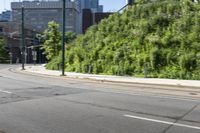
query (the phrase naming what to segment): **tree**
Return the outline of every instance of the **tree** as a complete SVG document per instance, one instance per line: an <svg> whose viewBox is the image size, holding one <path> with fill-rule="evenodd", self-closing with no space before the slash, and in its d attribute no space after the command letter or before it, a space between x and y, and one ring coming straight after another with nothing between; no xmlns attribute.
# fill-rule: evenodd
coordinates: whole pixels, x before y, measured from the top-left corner
<svg viewBox="0 0 200 133"><path fill-rule="evenodd" d="M59 52L59 55L52 59L46 66L47 68L55 70L56 69L57 71L60 67L61 61L62 61L61 56L61 52ZM66 46L70 46L70 42L71 44L76 38L76 34L75 33L70 31L71 32L67 32L65 33L65 37L66 41L65 39L65 44ZM68 60L69 63L71 57L72 59L73 57L73 55L71 54L70 53L68 57L66 57ZM68 49L70 48L68 47L65 48ZM66 51L69 52L68 50Z"/></svg>
<svg viewBox="0 0 200 133"><path fill-rule="evenodd" d="M3 62L4 63L8 58L8 52L5 48L5 43L3 39L1 37L0 40L0 62L2 63Z"/></svg>
<svg viewBox="0 0 200 133"><path fill-rule="evenodd" d="M73 32L70 31L65 33L65 39L66 37L65 43L69 43L75 40L76 38L76 34Z"/></svg>
<svg viewBox="0 0 200 133"><path fill-rule="evenodd" d="M45 39L44 44L42 47L43 50L44 48L44 53L46 54L46 58L50 61L51 60L55 57L59 55L59 51L61 50L61 32L59 30L59 26L60 25L56 24L56 22L52 21L48 23L48 28L44 31L43 35Z"/></svg>

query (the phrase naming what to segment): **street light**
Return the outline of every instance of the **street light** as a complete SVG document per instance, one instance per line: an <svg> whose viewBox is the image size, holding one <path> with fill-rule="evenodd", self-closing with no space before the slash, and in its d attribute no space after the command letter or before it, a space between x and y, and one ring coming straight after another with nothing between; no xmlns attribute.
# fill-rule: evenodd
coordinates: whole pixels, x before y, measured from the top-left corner
<svg viewBox="0 0 200 133"><path fill-rule="evenodd" d="M127 4L118 11L119 12L125 8L125 7L130 6L134 4L134 0L127 0L126 4L127 2Z"/></svg>
<svg viewBox="0 0 200 133"><path fill-rule="evenodd" d="M129 5L133 5L134 4L134 0L127 0L127 4Z"/></svg>
<svg viewBox="0 0 200 133"><path fill-rule="evenodd" d="M22 66L22 70L25 70L24 64L25 62L25 56L24 58L25 54L25 44L24 29L24 6L22 2L21 13L21 20L22 18L21 22L22 20L21 25L21 54Z"/></svg>
<svg viewBox="0 0 200 133"><path fill-rule="evenodd" d="M63 10L62 8L63 14L62 13L63 17L62 30L62 66L61 64L62 68L62 75L60 76L65 76L65 29L66 21L65 23L66 17L66 0L63 0Z"/></svg>

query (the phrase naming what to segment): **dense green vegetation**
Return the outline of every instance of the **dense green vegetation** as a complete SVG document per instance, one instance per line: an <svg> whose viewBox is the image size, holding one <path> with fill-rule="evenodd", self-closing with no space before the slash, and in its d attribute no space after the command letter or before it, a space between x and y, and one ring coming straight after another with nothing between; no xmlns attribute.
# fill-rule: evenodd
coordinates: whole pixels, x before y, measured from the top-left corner
<svg viewBox="0 0 200 133"><path fill-rule="evenodd" d="M61 57L61 51L60 51L58 56L55 56L46 66L48 69L57 70L61 69L61 60L62 62ZM76 37L76 34L72 32L66 32L65 37L66 38L65 42L68 43L72 42Z"/></svg>
<svg viewBox="0 0 200 133"><path fill-rule="evenodd" d="M5 43L3 39L1 37L0 40L0 63L4 63L8 62L8 52L5 48Z"/></svg>
<svg viewBox="0 0 200 133"><path fill-rule="evenodd" d="M112 14L109 18L104 20L98 25L92 26L85 34L80 36L73 42L67 45L66 64L66 71L70 71L86 73L90 72L96 74L126 75L135 76L144 76L144 68L146 68L148 73L148 77L170 78L191 79L200 79L200 3L195 3L190 0L136 0L136 4L134 6L130 7L121 14ZM52 60L48 66L48 68L53 69L60 61L60 55Z"/></svg>
<svg viewBox="0 0 200 133"><path fill-rule="evenodd" d="M42 49L44 50L44 54L46 55L47 60L51 61L53 59L56 57L60 57L58 56L60 51L61 51L61 32L59 30L59 24L58 24L54 21L52 21L48 23L48 27L41 36L41 34L38 34L39 38L41 38L43 42L43 44ZM66 38L65 42L67 43L71 42L76 38L76 34L72 32L66 32L65 37Z"/></svg>
<svg viewBox="0 0 200 133"><path fill-rule="evenodd" d="M45 39L42 49L44 49L44 52L46 56L47 60L51 60L56 56L58 56L59 52L61 49L61 34L59 30L59 25L57 24L53 21L48 23L48 28L46 29L41 37L43 37Z"/></svg>
<svg viewBox="0 0 200 133"><path fill-rule="evenodd" d="M54 21L52 21L48 23L48 27L41 36L40 33L38 36L42 37L43 45L42 49L44 50L44 54L45 54L48 61L50 61L47 65L48 68L53 69L59 69L61 64L61 55L60 57L61 51L61 32L59 30L59 24L58 24ZM76 34L72 32L66 32L65 35L65 43L69 43L76 39Z"/></svg>

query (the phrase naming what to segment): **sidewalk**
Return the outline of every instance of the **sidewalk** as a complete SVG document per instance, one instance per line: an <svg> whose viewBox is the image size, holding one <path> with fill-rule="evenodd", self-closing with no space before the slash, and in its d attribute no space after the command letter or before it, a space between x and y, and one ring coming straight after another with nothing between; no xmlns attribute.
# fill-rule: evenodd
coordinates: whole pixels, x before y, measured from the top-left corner
<svg viewBox="0 0 200 133"><path fill-rule="evenodd" d="M190 80L184 80L166 79L146 78L138 78L122 76L117 76L99 75L89 74L85 74L70 72L66 72L66 77L71 78L87 79L99 81L104 81L117 83L121 83L138 84L145 84L156 85L167 86L184 87L190 87L198 89L199 88L200 90L200 81ZM43 75L54 76L60 76L61 74L61 72L60 71L56 71L50 70L45 69L44 65L38 65L36 66L26 66L25 71L26 72L35 73Z"/></svg>

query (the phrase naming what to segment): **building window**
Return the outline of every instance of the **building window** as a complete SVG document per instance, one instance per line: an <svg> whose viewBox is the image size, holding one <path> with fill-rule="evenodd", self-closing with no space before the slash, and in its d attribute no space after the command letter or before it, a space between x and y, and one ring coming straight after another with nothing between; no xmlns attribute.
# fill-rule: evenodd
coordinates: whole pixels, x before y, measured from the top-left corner
<svg viewBox="0 0 200 133"><path fill-rule="evenodd" d="M0 33L3 32L3 27L0 27Z"/></svg>

